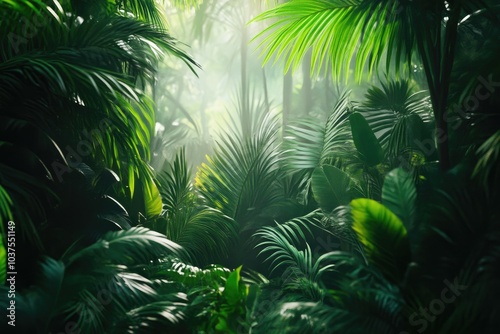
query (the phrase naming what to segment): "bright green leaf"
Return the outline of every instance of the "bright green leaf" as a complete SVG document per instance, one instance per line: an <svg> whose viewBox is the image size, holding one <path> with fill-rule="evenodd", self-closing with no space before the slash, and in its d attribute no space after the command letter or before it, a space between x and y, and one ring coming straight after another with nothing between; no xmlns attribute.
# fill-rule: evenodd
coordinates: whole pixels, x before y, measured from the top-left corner
<svg viewBox="0 0 500 334"><path fill-rule="evenodd" d="M365 246L365 250L368 261L382 272L388 280L399 283L403 278L408 264L411 258L409 242L407 236L407 231L400 219L385 206L371 199L360 198L356 199L351 202L351 212L353 220L353 229L356 233L361 243Z"/></svg>

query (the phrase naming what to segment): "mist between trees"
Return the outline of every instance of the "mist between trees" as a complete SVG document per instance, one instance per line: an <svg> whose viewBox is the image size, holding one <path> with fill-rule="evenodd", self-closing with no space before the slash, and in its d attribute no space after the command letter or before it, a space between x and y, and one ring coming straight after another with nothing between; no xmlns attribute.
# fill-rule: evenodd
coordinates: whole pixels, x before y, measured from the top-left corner
<svg viewBox="0 0 500 334"><path fill-rule="evenodd" d="M1 332L40 333L460 333L497 333L499 325L500 299L500 186L500 67L500 8L496 1L310 0L271 1L217 0L114 1L46 0L0 1L0 285Z"/></svg>

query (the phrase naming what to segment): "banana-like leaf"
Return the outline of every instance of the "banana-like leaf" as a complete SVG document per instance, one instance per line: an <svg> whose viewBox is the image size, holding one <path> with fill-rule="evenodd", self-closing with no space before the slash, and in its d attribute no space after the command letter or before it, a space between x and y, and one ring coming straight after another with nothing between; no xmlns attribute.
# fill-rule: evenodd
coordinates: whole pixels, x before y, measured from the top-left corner
<svg viewBox="0 0 500 334"><path fill-rule="evenodd" d="M145 213L147 218L158 216L162 211L162 202L160 194L156 184L155 184L154 180L150 178L148 182L144 182L144 189L143 189L145 200L144 198L145 204Z"/></svg>
<svg viewBox="0 0 500 334"><path fill-rule="evenodd" d="M226 300L227 303L231 305L235 305L240 302L242 297L246 296L246 287L241 282L241 278L240 273L242 266L240 266L231 273L227 279L225 287L222 295Z"/></svg>
<svg viewBox="0 0 500 334"><path fill-rule="evenodd" d="M382 194L383 204L397 216L403 223L408 231L412 231L414 229L414 225L416 210L416 188L412 176L401 168L397 168L386 175L382 190Z"/></svg>
<svg viewBox="0 0 500 334"><path fill-rule="evenodd" d="M384 157L384 152L372 129L362 114L355 112L349 116L350 126L351 124L352 135L355 146L364 162L369 166L374 166L380 164Z"/></svg>
<svg viewBox="0 0 500 334"><path fill-rule="evenodd" d="M354 198L359 195L355 188L355 182L348 174L334 166L324 165L315 169L312 175L312 189L315 200L318 202L322 210L326 213L330 213L336 208L341 205L346 205Z"/></svg>
<svg viewBox="0 0 500 334"><path fill-rule="evenodd" d="M388 281L397 283L401 283L403 279L409 263L411 259L411 251L406 229L400 219L385 206L371 199L360 198L356 199L351 202L351 212L353 220L353 229L356 233L361 243L365 246L365 250L368 261L382 272Z"/></svg>

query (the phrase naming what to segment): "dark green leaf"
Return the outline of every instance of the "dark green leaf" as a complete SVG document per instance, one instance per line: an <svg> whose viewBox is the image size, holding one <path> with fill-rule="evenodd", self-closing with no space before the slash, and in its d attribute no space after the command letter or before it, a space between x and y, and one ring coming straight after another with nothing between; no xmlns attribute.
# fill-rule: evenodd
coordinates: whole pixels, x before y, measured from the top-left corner
<svg viewBox="0 0 500 334"><path fill-rule="evenodd" d="M369 166L374 166L380 164L384 157L383 150L373 131L364 117L359 113L357 112L350 115L349 119L351 126L352 134L354 143L364 162Z"/></svg>

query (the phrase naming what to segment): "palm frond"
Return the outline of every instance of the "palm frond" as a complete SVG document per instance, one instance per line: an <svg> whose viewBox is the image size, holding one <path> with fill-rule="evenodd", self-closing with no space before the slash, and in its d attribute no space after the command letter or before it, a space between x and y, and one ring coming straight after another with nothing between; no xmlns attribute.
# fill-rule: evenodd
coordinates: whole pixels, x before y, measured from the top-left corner
<svg viewBox="0 0 500 334"><path fill-rule="evenodd" d="M181 293L162 295L160 300L151 302L137 307L127 311L123 319L117 321L112 330L113 333L141 333L146 334L155 331L160 331L170 327L171 328L179 329L178 325L186 320L185 309L188 305L186 295Z"/></svg>
<svg viewBox="0 0 500 334"><path fill-rule="evenodd" d="M203 1L205 0L171 0L172 4L177 7L183 9L187 9L193 7L197 8L198 7L205 2Z"/></svg>
<svg viewBox="0 0 500 334"><path fill-rule="evenodd" d="M414 225L416 217L416 188L411 176L401 168L399 168L392 171L386 175L382 191L383 204L397 216L398 216L410 233L414 230Z"/></svg>
<svg viewBox="0 0 500 334"><path fill-rule="evenodd" d="M256 232L254 236L263 239L255 246L261 249L259 254L269 254L266 261L269 261L273 271L283 266L286 268L282 275L284 282L284 288L291 290L308 297L309 300L322 300L325 294L322 288L321 276L325 273L332 270L333 264L329 263L331 259L331 252L316 256L309 245L306 241L306 234L311 235L311 231L305 222L299 219L296 219L282 224L278 224L274 227L264 227ZM302 251L298 249L303 247Z"/></svg>
<svg viewBox="0 0 500 334"><path fill-rule="evenodd" d="M361 333L398 333L402 330L407 330L402 314L404 301L398 288L385 279L381 272L375 267L368 265L361 259L353 256L346 252L332 252L329 257L334 265L332 274L327 277L330 289L322 302L298 299L296 295L286 294L262 295L266 298L261 301L271 299L272 303L261 315L254 329L256 333L276 332L291 333L325 333L338 332Z"/></svg>
<svg viewBox="0 0 500 334"><path fill-rule="evenodd" d="M184 52L177 48L173 39L162 30L158 30L144 22L128 17L111 14L90 16L81 21L71 13L71 6L51 7L39 2L17 6L2 2L0 31L11 32L16 36L22 36L22 25L16 24L24 17L39 17L43 24L34 36L22 43L13 45L7 38L2 39L0 71L0 78L8 84L0 86L0 107L9 115L19 115L26 119L35 119L58 142L67 143L74 152L83 141L92 148L92 160L118 171L127 184L128 197L142 197L143 202L141 211L150 217L160 213L161 205L156 187L152 180L152 174L148 164L150 134L154 125L153 109L151 103L143 92L136 87L138 82L146 83L154 80L155 65L166 52L179 57L191 66L195 64ZM19 100L23 101L21 110L8 107ZM136 8L143 6L135 2L126 4ZM88 154L79 153L74 159L80 159ZM25 99L26 90L30 90L29 99Z"/></svg>
<svg viewBox="0 0 500 334"><path fill-rule="evenodd" d="M186 162L185 151L181 150L176 156L174 161L167 167L167 171L158 176L160 191L164 203L162 216L152 223L155 230L166 235L171 240L184 247L197 264L203 263L218 262L223 258L227 258L230 247L234 245L237 238L236 225L235 221L218 210L207 206L200 205L191 181L192 176Z"/></svg>
<svg viewBox="0 0 500 334"><path fill-rule="evenodd" d="M325 124L316 119L302 119L291 124L286 130L283 147L284 147L284 157L286 164L286 168L293 170L313 169L322 165L334 157L338 156L349 148L352 142L348 125L349 99L349 91L340 96L327 121Z"/></svg>
<svg viewBox="0 0 500 334"><path fill-rule="evenodd" d="M393 55L392 49L396 44L400 51L406 49L411 50L413 39L405 39L401 34L399 21L394 19L397 15L401 15L398 1L324 0L319 1L303 0L292 0L268 10L256 17L254 21L273 20L270 26L257 35L254 39L262 40L259 45L263 47L264 62L270 61L275 54L277 60L281 58L285 60L285 71L290 68L295 69L300 65L305 53L312 48L312 56L311 69L314 74L319 74L322 68L331 66L333 75L338 78L342 73L348 73L352 58L356 60L355 74L359 80L367 67L371 73L385 56L386 62L390 63ZM399 67L399 61L406 56L405 52L398 52L395 63Z"/></svg>
<svg viewBox="0 0 500 334"><path fill-rule="evenodd" d="M34 245L41 246L37 229L41 224L37 223L45 220L46 208L58 200L54 192L49 186L50 181L57 180L57 175L52 167L56 162L63 168L67 168L67 163L59 147L48 134L29 122L12 117L0 116L1 123L0 128L0 174L1 178L0 193L0 215L4 221L15 220L18 224L19 232L23 239L28 240ZM24 203L30 203L27 208Z"/></svg>
<svg viewBox="0 0 500 334"><path fill-rule="evenodd" d="M410 149L416 150L420 149L417 143L423 140L431 137L431 129L433 124L431 103L429 98L424 91L415 92L409 81L405 80L400 80L396 81L390 81L386 84L382 83L380 88L373 86L367 91L364 101L357 109L365 118L377 137L381 144L389 155L396 156L401 155L405 150Z"/></svg>
<svg viewBox="0 0 500 334"><path fill-rule="evenodd" d="M277 118L269 114L255 135L250 138L242 138L235 134L226 133L218 142L214 155L207 158L208 162L203 164L197 172L195 185L210 206L220 210L226 215L236 220L240 227L240 231L250 227L251 220L255 219L274 203L278 197L275 185L280 157L277 145Z"/></svg>
<svg viewBox="0 0 500 334"><path fill-rule="evenodd" d="M143 21L148 22L157 26L161 28L166 26L166 19L164 15L164 10L161 5L162 3L161 1L149 0L119 0L115 2L118 11L123 10L126 14L130 13L139 19Z"/></svg>
<svg viewBox="0 0 500 334"><path fill-rule="evenodd" d="M107 233L103 238L86 248L79 250L71 250L64 255L62 259L68 265L78 261L79 263L87 261L91 258L96 258L107 259L116 263L125 264L133 264L144 263L152 260L156 260L164 256L174 254L188 258L184 250L177 244L169 240L163 235L142 227L134 227L128 230Z"/></svg>
<svg viewBox="0 0 500 334"><path fill-rule="evenodd" d="M50 258L45 258L34 272L37 279L36 285L22 291L16 291L15 302L17 314L28 320L15 328L25 332L41 333L50 331L50 321L56 312L57 306L57 301L61 294L62 290L63 281L65 274L65 267L63 263ZM0 298L0 306L7 308L10 299L6 298ZM9 289L5 286L6 291L2 291L7 296ZM6 322L0 328L5 329Z"/></svg>
<svg viewBox="0 0 500 334"><path fill-rule="evenodd" d="M488 189L490 184L492 185L497 184L500 180L500 165L499 161L500 157L500 131L497 131L481 145L477 151L477 155L480 157L474 169L473 175L481 181L483 186Z"/></svg>
<svg viewBox="0 0 500 334"><path fill-rule="evenodd" d="M273 332L288 333L337 333L345 332L361 334L366 333L399 333L401 328L401 318L398 318L401 299L385 292L373 291L351 291L349 295L345 296L342 303L331 305L318 302L287 302L279 304L264 316L254 332L259 333Z"/></svg>
<svg viewBox="0 0 500 334"><path fill-rule="evenodd" d="M73 319L81 330L89 333L110 331L115 328L129 328L139 332L146 332L157 326L166 326L175 325L184 318L185 297L174 292L162 292L153 279L147 278L144 263L153 263L167 256L180 255L188 259L181 247L157 233L141 227L135 227L125 231L109 232L95 243L80 250L76 245L69 249L62 258L66 266L66 274L63 284L61 296L58 300L58 314L66 320Z"/></svg>

